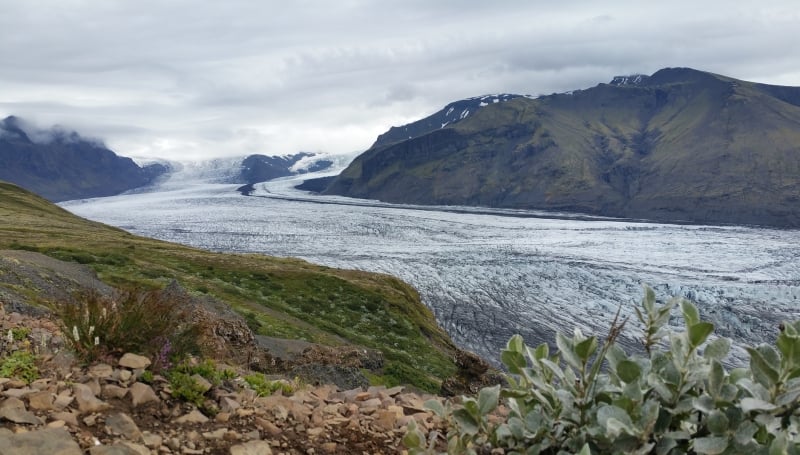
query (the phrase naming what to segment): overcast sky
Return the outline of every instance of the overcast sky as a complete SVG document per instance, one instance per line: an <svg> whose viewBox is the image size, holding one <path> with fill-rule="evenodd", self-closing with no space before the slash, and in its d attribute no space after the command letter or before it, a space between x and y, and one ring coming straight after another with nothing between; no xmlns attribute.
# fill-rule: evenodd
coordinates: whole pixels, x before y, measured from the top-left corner
<svg viewBox="0 0 800 455"><path fill-rule="evenodd" d="M280 154L307 151L342 153L366 150L384 130L429 115L453 100L490 93L541 94L591 87L620 74L651 73L663 67L686 66L758 82L800 86L800 14L797 1L696 0L640 1L363 0L313 1L27 0L0 0L0 116L18 115L43 127L56 123L100 139L120 155L188 160L255 153Z"/></svg>

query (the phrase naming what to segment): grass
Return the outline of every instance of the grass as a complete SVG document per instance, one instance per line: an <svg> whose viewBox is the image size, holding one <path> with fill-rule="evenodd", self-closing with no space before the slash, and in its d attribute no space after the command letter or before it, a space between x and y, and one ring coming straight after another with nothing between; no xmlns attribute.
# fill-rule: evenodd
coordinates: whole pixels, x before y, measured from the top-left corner
<svg viewBox="0 0 800 455"><path fill-rule="evenodd" d="M231 305L233 309L246 316L260 334L309 341L329 345L354 344L381 350L389 363L403 364L417 374L413 385L429 390L457 369L451 357L456 348L444 331L437 325L432 312L423 305L414 289L396 278L380 274L329 268L294 259L275 258L262 255L217 253L137 236L116 228L83 219L11 184L0 182L0 248L36 251L61 260L84 264L92 268L104 282L116 287L154 289L162 288L174 279L191 292L213 296ZM403 377L387 378L393 382L410 376L404 373Z"/></svg>

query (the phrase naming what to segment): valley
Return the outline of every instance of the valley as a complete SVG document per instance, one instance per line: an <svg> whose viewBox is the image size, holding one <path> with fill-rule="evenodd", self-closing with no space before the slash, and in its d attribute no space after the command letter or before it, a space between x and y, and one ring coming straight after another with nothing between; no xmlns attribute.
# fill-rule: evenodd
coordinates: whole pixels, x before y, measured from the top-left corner
<svg viewBox="0 0 800 455"><path fill-rule="evenodd" d="M499 352L511 335L521 333L530 345L553 340L553 331L570 332L575 328L603 336L620 305L623 316L632 316L634 303L640 301L644 284L654 287L659 298L677 295L696 301L703 317L716 324L717 334L750 344L774 341L781 320L797 318L800 293L800 231L731 226L681 225L570 217L566 214L450 207L414 207L306 193L292 188L302 180L293 177L255 185L254 197L241 196L233 185L198 182L171 187L168 182L151 192L63 203L63 207L81 216L116 226L137 234L217 251L254 252L286 257L298 257L322 265L386 273L400 277L418 289L424 303L433 309L438 321L457 344L497 363ZM620 341L627 346L637 346L638 324L633 317ZM734 364L746 358L743 349L734 349ZM186 184L192 176L174 176Z"/></svg>

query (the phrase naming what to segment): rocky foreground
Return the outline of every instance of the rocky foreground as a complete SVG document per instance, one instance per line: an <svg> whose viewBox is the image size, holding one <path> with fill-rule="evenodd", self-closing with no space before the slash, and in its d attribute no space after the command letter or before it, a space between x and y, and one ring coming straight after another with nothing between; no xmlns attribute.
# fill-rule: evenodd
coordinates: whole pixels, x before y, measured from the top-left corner
<svg viewBox="0 0 800 455"><path fill-rule="evenodd" d="M340 390L334 385L301 387L290 396L276 395L261 397L238 375L215 386L198 376L196 380L206 388L206 396L213 400L212 410L203 412L194 405L173 397L169 381L158 375L146 375L149 359L131 353L104 363L81 367L63 346L58 327L50 319L0 310L1 352L5 355L21 350L36 352L41 360L37 379L28 382L20 379L0 378L0 454L30 455L131 454L304 454L403 453L402 440L407 423L414 419L421 428L432 429L442 426L438 418L422 408L425 400L441 398L406 391L402 388L375 387ZM14 339L13 331L20 328L27 330L24 339Z"/></svg>

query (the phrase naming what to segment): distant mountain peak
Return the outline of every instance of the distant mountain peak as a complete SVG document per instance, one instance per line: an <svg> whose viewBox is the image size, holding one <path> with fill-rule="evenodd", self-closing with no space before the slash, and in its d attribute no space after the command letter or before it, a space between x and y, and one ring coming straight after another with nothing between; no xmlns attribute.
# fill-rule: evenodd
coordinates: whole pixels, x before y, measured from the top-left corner
<svg viewBox="0 0 800 455"><path fill-rule="evenodd" d="M633 74L631 75L627 75L615 76L610 83L610 85L622 86L626 86L631 85L637 86L645 84L648 80L650 76L642 74Z"/></svg>

